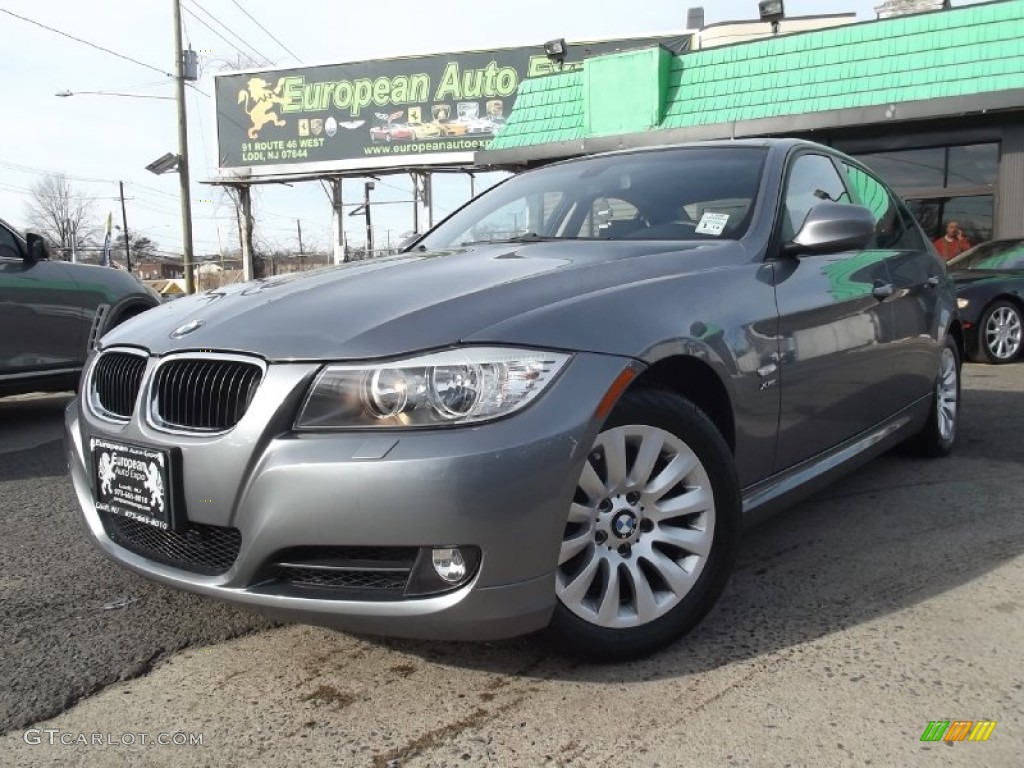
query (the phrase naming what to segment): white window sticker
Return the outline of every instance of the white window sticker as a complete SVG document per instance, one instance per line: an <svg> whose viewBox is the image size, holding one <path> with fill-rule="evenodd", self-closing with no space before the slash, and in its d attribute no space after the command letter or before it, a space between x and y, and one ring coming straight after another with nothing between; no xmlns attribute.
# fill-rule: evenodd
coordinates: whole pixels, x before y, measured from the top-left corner
<svg viewBox="0 0 1024 768"><path fill-rule="evenodd" d="M722 234L730 218L729 214L722 214L705 212L697 226L695 231L700 234L705 234L717 236Z"/></svg>

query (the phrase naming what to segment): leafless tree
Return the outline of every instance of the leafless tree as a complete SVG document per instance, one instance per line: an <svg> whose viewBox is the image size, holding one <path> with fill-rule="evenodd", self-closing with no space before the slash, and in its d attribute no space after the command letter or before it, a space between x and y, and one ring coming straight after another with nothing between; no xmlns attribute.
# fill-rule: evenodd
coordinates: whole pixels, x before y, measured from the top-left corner
<svg viewBox="0 0 1024 768"><path fill-rule="evenodd" d="M256 233L256 217L257 197L256 190L250 186L250 198L251 226L249 230L250 246L253 262L253 278L264 278L271 274L270 266L262 255L263 247L265 240ZM243 241L246 235L240 187L224 186L224 192L233 205L238 228L239 246L243 249Z"/></svg>
<svg viewBox="0 0 1024 768"><path fill-rule="evenodd" d="M92 200L72 187L64 175L47 175L34 185L31 190L32 198L27 216L29 229L44 236L67 258L71 252L73 241L76 246L82 244L94 234L95 228L92 221Z"/></svg>

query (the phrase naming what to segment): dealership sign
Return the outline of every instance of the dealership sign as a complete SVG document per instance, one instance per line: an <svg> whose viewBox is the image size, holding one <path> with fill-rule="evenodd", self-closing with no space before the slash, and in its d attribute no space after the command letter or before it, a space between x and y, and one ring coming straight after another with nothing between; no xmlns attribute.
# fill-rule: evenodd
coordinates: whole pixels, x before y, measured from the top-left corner
<svg viewBox="0 0 1024 768"><path fill-rule="evenodd" d="M514 103L518 87L523 80L581 68L586 57L658 44L678 53L689 48L690 36L682 35L569 44L564 63L550 61L541 46L443 54L378 61L233 73L215 77L220 177L225 178L399 167L406 168L471 164L475 152L485 148L503 126Z"/></svg>

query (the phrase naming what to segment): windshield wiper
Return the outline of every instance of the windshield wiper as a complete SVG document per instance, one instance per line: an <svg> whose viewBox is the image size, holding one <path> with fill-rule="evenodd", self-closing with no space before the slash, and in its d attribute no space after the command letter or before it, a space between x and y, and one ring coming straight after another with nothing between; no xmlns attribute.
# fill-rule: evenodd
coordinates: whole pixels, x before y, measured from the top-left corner
<svg viewBox="0 0 1024 768"><path fill-rule="evenodd" d="M580 240L593 238L586 238L566 236L544 236L529 232L521 235L505 238L470 241L466 241L459 243L459 247L481 244L525 243L548 242L557 241Z"/></svg>

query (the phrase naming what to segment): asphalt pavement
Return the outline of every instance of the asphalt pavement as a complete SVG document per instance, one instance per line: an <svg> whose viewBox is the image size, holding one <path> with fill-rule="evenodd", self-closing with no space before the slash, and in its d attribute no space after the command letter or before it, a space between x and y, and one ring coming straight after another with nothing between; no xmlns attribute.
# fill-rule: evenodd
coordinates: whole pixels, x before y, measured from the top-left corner
<svg viewBox="0 0 1024 768"><path fill-rule="evenodd" d="M60 401L41 403L22 421L0 402L0 607L0 713L0 765L344 765L389 768L413 766L864 766L923 765L1018 766L1024 749L1024 439L1024 365L992 367L966 367L962 429L955 456L934 462L891 453L746 534L736 574L719 604L692 635L651 659L620 665L586 665L557 656L537 637L478 645L376 640L298 626L272 628L248 614L151 585L116 568L91 549L78 530L58 442L35 439L36 447L3 452L30 427L59 422ZM921 734L932 720L992 720L998 723L985 743L921 743ZM184 734L202 744L153 746L158 733Z"/></svg>
<svg viewBox="0 0 1024 768"><path fill-rule="evenodd" d="M52 716L113 682L146 674L156 662L185 647L212 643L271 626L266 620L245 612L158 587L113 565L89 543L79 518L63 452L62 417L69 395L0 399L0 650L0 733Z"/></svg>

